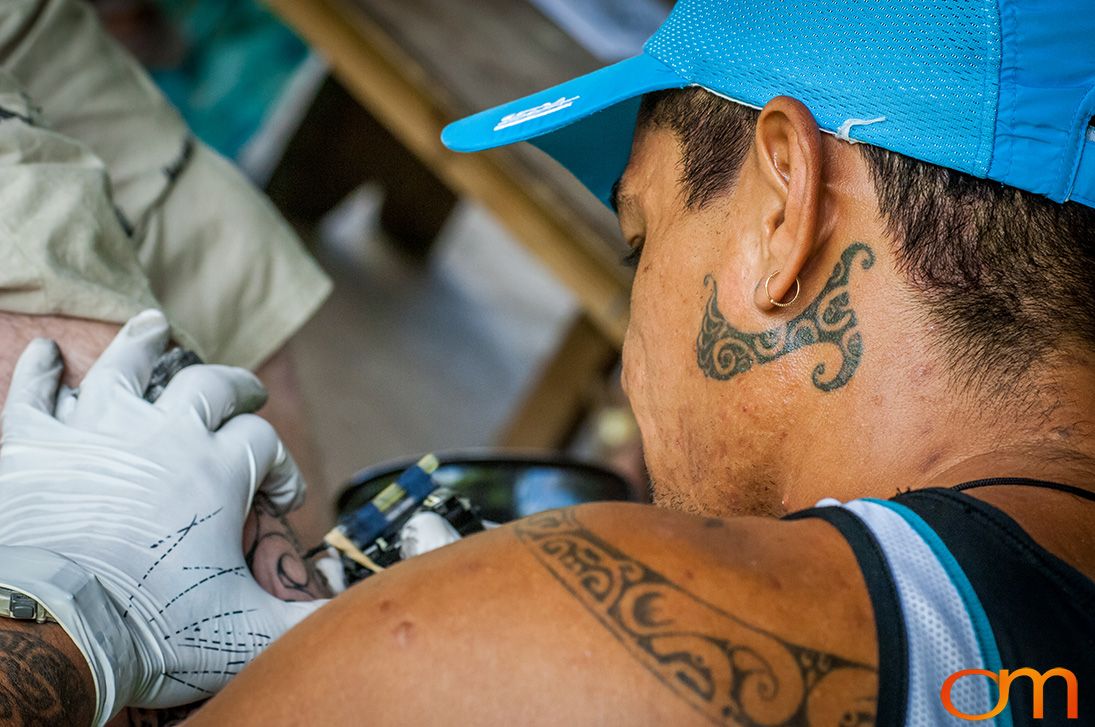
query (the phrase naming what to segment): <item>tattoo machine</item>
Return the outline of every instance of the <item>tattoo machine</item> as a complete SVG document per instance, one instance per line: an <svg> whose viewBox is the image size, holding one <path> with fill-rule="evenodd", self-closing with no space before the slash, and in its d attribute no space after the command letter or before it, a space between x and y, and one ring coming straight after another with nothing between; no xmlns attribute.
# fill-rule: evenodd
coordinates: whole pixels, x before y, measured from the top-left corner
<svg viewBox="0 0 1095 727"><path fill-rule="evenodd" d="M432 476L440 465L436 456L428 455L401 475L361 508L341 518L337 526L326 535L323 544L305 554L308 559L330 547L337 551L348 584L356 583L402 560L401 530L415 513L424 510L441 515L462 537L483 530L484 526L477 509L470 502L439 486ZM194 352L176 347L161 356L155 364L145 395L146 401L155 402L175 375L186 367L203 362Z"/></svg>
<svg viewBox="0 0 1095 727"><path fill-rule="evenodd" d="M428 455L409 468L365 505L342 517L336 527L325 536L324 544L308 553L309 558L327 546L337 551L342 562L348 584L356 583L402 560L400 532L415 513L423 510L442 515L462 536L485 529L476 509L450 491L439 486L432 476L440 465L435 455Z"/></svg>

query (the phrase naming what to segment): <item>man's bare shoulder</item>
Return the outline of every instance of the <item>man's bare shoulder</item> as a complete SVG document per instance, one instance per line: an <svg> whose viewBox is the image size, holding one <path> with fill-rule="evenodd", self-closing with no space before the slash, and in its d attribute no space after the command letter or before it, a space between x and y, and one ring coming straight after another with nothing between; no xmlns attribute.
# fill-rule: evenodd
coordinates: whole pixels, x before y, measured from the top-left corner
<svg viewBox="0 0 1095 727"><path fill-rule="evenodd" d="M877 690L874 627L866 592L850 550L825 523L703 519L635 505L593 505L536 516L398 566L345 594L287 635L245 671L197 717L197 722L242 724L362 718L378 724L603 724L607 723L872 724Z"/></svg>

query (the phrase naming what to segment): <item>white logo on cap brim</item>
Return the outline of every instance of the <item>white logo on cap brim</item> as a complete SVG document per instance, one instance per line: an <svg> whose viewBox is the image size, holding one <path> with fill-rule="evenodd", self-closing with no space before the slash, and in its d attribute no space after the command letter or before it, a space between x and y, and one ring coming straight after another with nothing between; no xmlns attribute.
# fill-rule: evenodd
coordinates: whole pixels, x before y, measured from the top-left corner
<svg viewBox="0 0 1095 727"><path fill-rule="evenodd" d="M531 120L544 117L572 107L575 101L580 100L580 95L571 98L563 97L553 102L545 103L536 107L508 115L502 118L494 128L495 132L525 123Z"/></svg>

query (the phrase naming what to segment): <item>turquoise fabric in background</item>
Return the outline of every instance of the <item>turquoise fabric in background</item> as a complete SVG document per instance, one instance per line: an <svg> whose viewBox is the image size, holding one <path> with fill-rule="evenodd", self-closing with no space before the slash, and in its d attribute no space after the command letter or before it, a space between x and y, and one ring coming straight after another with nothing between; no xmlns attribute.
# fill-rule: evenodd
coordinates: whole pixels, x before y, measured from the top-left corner
<svg viewBox="0 0 1095 727"><path fill-rule="evenodd" d="M157 0L157 5L187 42L188 52L179 68L151 70L153 78L170 100L180 111L196 135L223 155L234 159L260 128L290 79L308 54L308 47L256 0Z"/></svg>

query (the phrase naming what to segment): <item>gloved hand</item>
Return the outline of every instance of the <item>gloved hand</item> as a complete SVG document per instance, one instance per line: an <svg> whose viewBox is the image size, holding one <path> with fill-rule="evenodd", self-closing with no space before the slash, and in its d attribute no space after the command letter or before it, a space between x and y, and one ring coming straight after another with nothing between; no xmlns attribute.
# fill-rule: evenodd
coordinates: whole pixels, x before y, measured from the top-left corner
<svg viewBox="0 0 1095 727"><path fill-rule="evenodd" d="M255 376L241 369L206 365L189 367L178 374L154 405L141 398L154 362L169 338L164 316L149 310L129 322L87 375L78 392L57 395L62 364L55 344L42 340L32 341L17 363L3 415L3 438L0 455L0 545L33 546L66 556L99 580L116 610L114 627L127 635L133 646L133 664L76 643L89 658L100 696L100 722L125 705L166 708L211 696L273 640L324 603L285 603L269 595L252 579L241 549L241 531L254 493L261 486L283 510L300 501L302 478L270 425L251 413L265 401L265 391Z"/></svg>

